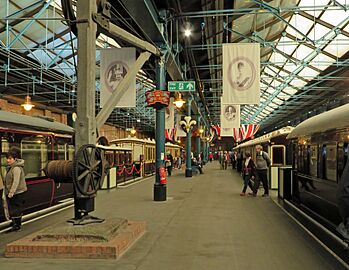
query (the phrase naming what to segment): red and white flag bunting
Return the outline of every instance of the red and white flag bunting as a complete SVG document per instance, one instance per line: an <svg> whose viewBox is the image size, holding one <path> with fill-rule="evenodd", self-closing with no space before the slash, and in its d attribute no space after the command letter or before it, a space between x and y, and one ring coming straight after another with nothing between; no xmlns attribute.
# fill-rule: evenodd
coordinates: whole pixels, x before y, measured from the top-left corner
<svg viewBox="0 0 349 270"><path fill-rule="evenodd" d="M175 128L171 128L173 129L165 129L165 138L172 141L175 141L177 138L176 134L177 132Z"/></svg>
<svg viewBox="0 0 349 270"><path fill-rule="evenodd" d="M239 142L247 139L255 135L259 129L260 127L260 125L248 124L246 125L241 125L240 128L234 128L233 131L233 135L235 142Z"/></svg>

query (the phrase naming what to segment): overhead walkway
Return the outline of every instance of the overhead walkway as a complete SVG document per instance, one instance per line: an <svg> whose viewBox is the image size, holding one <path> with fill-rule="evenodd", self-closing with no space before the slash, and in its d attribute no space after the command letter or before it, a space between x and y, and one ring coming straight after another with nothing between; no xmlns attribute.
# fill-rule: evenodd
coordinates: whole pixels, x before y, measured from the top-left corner
<svg viewBox="0 0 349 270"><path fill-rule="evenodd" d="M3 257L4 245L44 227L72 217L73 208L41 220L25 225L20 233L0 234L1 250L0 269L15 269L26 265L27 270L67 269L82 270L91 269L146 270L167 269L200 270L204 269L213 270L237 270L246 269L271 270L328 269L339 270L345 268L340 264L315 241L309 236L281 209L270 198L254 197L240 197L242 182L239 175L230 169L220 170L217 161L205 166L203 175L197 175L192 178L184 178L184 171L175 170L173 176L168 178L168 202L152 202L153 178L133 185L129 187L99 192L97 198L95 216L107 218L118 217L125 217L131 220L143 220L147 222L147 233L122 257L118 260L67 260L45 259L9 259Z"/></svg>

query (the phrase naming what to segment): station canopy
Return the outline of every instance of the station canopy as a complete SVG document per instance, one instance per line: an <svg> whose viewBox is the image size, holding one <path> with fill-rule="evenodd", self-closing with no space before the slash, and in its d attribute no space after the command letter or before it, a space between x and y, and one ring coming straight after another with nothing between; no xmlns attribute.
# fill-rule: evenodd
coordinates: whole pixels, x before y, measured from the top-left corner
<svg viewBox="0 0 349 270"><path fill-rule="evenodd" d="M345 0L332 1L328 0L276 0L272 1L248 0L229 1L225 0L153 1L119 0L111 1L112 22L143 39L153 43L157 43L149 26L153 23L158 27L158 22L164 23L166 45L182 72L182 79L196 80L198 86L195 98L196 106L208 123L220 123L220 98L222 94L222 43L261 43L261 102L259 106L246 105L242 107L241 118L243 123L261 124L265 132L283 126L295 124L306 115L313 115L348 101L348 87L349 13L347 9L349 5ZM77 39L63 15L61 1L57 0L7 0L0 3L0 64L2 68L0 94L22 97L30 93L32 100L74 112L76 104L76 90ZM137 109L115 109L108 121L125 127L135 125L137 121L143 129L153 130L155 125L154 110L146 107L145 92L155 88L155 66L153 62L145 65L137 76ZM97 47L96 55L98 67L100 62L99 49L104 48L129 46L120 40L116 40L99 33L96 43ZM191 27L193 34L189 37L184 36L184 27ZM97 71L96 91L98 106L99 86L99 76ZM158 15L150 16L155 22L149 22L147 14ZM144 16L140 16L138 8L143 8ZM72 1L74 10L77 1Z"/></svg>

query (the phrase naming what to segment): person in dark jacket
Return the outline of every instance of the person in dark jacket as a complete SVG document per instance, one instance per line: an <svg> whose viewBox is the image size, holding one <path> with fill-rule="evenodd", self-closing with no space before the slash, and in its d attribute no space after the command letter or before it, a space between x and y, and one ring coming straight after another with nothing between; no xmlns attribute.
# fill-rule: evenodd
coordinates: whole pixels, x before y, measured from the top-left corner
<svg viewBox="0 0 349 270"><path fill-rule="evenodd" d="M24 205L24 195L27 190L25 179L24 166L24 160L20 158L20 154L19 149L15 148L11 148L6 156L7 160L7 164L5 180L5 192L8 203L9 213L12 220L12 229L9 231L18 231L21 227L21 222Z"/></svg>
<svg viewBox="0 0 349 270"><path fill-rule="evenodd" d="M169 154L168 152L165 163L168 173L168 176L171 176L172 172L173 161L173 157L170 152Z"/></svg>
<svg viewBox="0 0 349 270"><path fill-rule="evenodd" d="M255 195L257 195L257 192L261 181L263 185L264 191L263 197L268 197L269 195L269 187L267 173L268 175L268 169L271 165L271 161L269 156L265 151L264 153L263 148L260 144L255 147L256 151L256 161L255 163L256 167L257 175L255 183Z"/></svg>
<svg viewBox="0 0 349 270"><path fill-rule="evenodd" d="M246 194L247 187L248 185L251 190L253 195L254 193L255 195L255 191L253 186L251 182L251 180L255 179L256 175L256 167L252 159L251 158L251 154L248 152L246 152L245 155L246 158L243 160L242 167L242 175L244 182L244 184L242 192L241 191L240 196L245 196Z"/></svg>
<svg viewBox="0 0 349 270"><path fill-rule="evenodd" d="M239 149L237 155L237 163L236 165L238 173L239 171L240 173L242 169L243 155L242 151Z"/></svg>

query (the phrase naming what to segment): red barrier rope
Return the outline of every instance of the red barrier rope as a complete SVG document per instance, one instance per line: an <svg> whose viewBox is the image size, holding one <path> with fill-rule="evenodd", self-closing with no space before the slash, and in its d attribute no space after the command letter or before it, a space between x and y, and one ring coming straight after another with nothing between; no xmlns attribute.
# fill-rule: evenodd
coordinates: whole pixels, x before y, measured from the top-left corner
<svg viewBox="0 0 349 270"><path fill-rule="evenodd" d="M135 167L133 164L130 171L127 171L126 167L125 170L127 174L127 175L131 175L133 172Z"/></svg>
<svg viewBox="0 0 349 270"><path fill-rule="evenodd" d="M123 168L119 171L116 173L120 176L125 170L125 166L123 166Z"/></svg>
<svg viewBox="0 0 349 270"><path fill-rule="evenodd" d="M138 171L135 166L135 172L138 174L140 174L142 170L142 163L140 163L140 168Z"/></svg>

